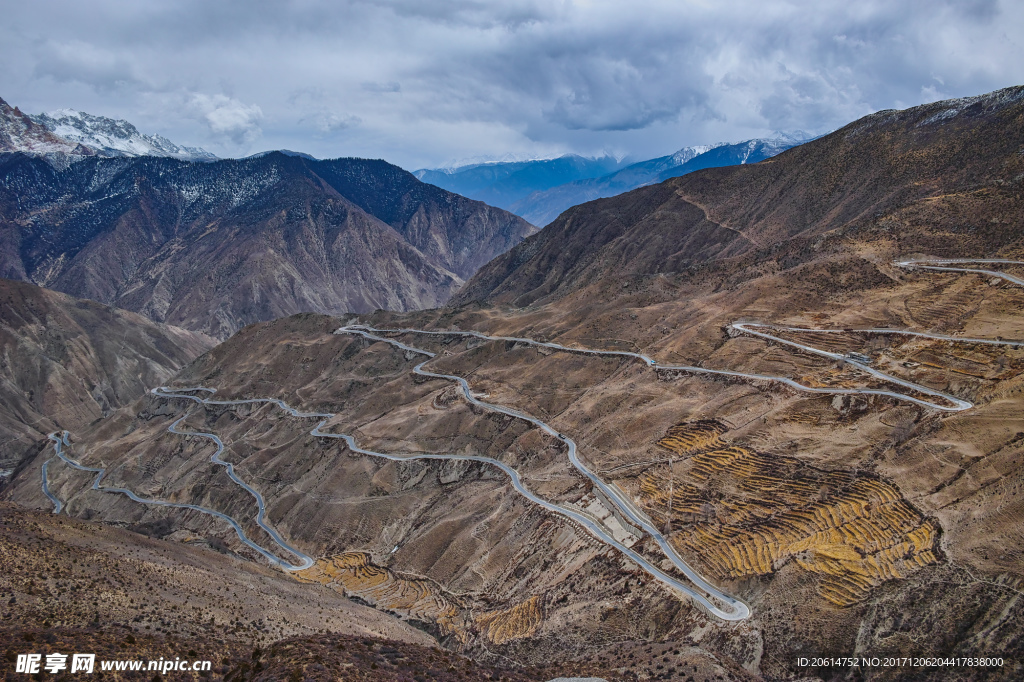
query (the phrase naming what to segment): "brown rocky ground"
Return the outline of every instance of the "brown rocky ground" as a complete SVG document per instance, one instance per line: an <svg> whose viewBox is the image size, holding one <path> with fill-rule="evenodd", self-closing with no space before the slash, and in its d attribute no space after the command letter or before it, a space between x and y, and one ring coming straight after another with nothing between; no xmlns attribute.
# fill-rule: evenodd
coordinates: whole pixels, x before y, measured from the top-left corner
<svg viewBox="0 0 1024 682"><path fill-rule="evenodd" d="M141 533L27 509L0 503L0 593L4 623L0 627L0 670L7 679L28 679L13 672L17 653L95 653L98 660L149 660L182 658L212 661L210 674L174 671L167 679L285 680L294 679L415 680L424 676L442 680L547 680L559 676L600 674L610 680L621 677L605 666L557 661L527 669L510 667L506 661L489 666L438 648L434 639L421 630L318 585L303 584L277 571L189 542L161 540ZM95 679L153 679L153 675L98 671ZM705 672L711 669L698 657L693 660ZM151 527L136 527L137 531L154 531Z"/></svg>
<svg viewBox="0 0 1024 682"><path fill-rule="evenodd" d="M591 661L604 654L607 668L626 674L645 670L634 649L691 608L648 585L647 576L568 522L540 512L511 491L503 475L480 465L458 467L450 463L391 463L350 453L338 444L308 437L313 420L291 418L272 407L212 407L195 411L185 428L215 430L230 446L226 458L267 497L270 521L293 543L322 561L323 568L303 576L426 627L449 646L489 661L534 665L556 660ZM265 362L246 368L251 357L223 348L199 365L244 386L249 381L275 385L280 372L311 383L296 391L280 392L296 405L319 390L334 397L329 408L342 410L334 430L346 429L356 417L368 425L358 436L364 445L402 449L475 449L478 443L491 443L495 456L509 457L540 490L566 501L581 500L588 489L564 464L564 453L516 421L471 411L463 400L445 400L446 382L415 382L409 375L410 361L379 344L362 353L362 341L329 333L338 321L307 315L246 329L237 342L266 351ZM254 515L254 502L206 461L212 450L209 440L176 436L164 431L185 406L149 397L73 438L72 455L91 465L100 462L112 471L106 482L167 499L191 499L246 519ZM58 465L51 467L51 487L67 504L69 513L132 526L151 524L168 539L226 546L246 557L230 529L208 517L145 507L120 496L87 490L91 476ZM37 478L24 477L11 492L15 498L44 505ZM348 574L341 556L357 551L366 553ZM251 523L246 532L266 546L271 542ZM412 435L389 433L388 425L406 424ZM214 384L216 376L186 376L181 379ZM378 377L375 382L350 382L353 375ZM732 675L743 674L739 667L718 661ZM422 411L422 425L406 415ZM338 382L353 383L349 393Z"/></svg>
<svg viewBox="0 0 1024 682"><path fill-rule="evenodd" d="M24 628L114 629L128 633L205 640L212 644L250 643L265 644L284 637L332 631L426 644L432 641L423 633L321 587L302 585L287 575L227 553L212 550L202 541L167 541L143 533L155 534L153 527L136 526L136 531L30 510L6 503L0 507L2 573L0 577L5 628L12 632Z"/></svg>
<svg viewBox="0 0 1024 682"><path fill-rule="evenodd" d="M236 641L217 643L198 637L140 635L107 627L0 629L0 647L3 651L0 667L6 680L45 679L74 679L76 675L55 677L43 672L27 677L14 671L18 654L91 653L97 655L92 679L107 680L140 680L167 679L277 682L297 680L313 682L343 680L374 682L417 682L421 680L484 682L537 682L570 676L592 676L596 666L570 663L559 663L512 669L495 665L487 665L436 647L396 640L333 633L283 639L262 647ZM168 672L166 677L150 672L100 671L100 661L143 661L145 665L162 658L167 660L210 661L210 671L193 672L189 670ZM705 680L737 678L721 675L722 669L700 654L680 659L672 654L673 663ZM636 677L602 672L607 681L630 680Z"/></svg>

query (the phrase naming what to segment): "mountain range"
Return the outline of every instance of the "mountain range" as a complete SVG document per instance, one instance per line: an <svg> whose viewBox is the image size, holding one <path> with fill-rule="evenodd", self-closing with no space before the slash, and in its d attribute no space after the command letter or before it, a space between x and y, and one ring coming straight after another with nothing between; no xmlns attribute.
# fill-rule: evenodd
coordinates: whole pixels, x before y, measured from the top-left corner
<svg viewBox="0 0 1024 682"><path fill-rule="evenodd" d="M23 152L31 154L50 154L95 155L96 151L79 143L70 141L59 137L24 113L0 99L0 152Z"/></svg>
<svg viewBox="0 0 1024 682"><path fill-rule="evenodd" d="M621 168L626 164L610 156L592 158L569 154L554 159L485 163L477 163L451 168L417 170L413 173L418 179L450 191L508 210L519 201L535 192L542 191L572 181L602 176Z"/></svg>
<svg viewBox="0 0 1024 682"><path fill-rule="evenodd" d="M573 155L544 160L475 164L454 168L417 170L414 174L423 181L511 211L538 226L547 225L567 208L596 199L608 197L704 168L755 163L811 139L803 133L777 135L769 139L753 139L733 144L723 143L685 147L672 154L639 162L632 162L607 156L590 158Z"/></svg>
<svg viewBox="0 0 1024 682"><path fill-rule="evenodd" d="M180 146L159 135L147 135L139 132L134 125L127 121L98 116L70 109L61 109L53 112L30 116L32 120L62 139L78 143L96 151L98 156L151 156L168 157L196 161L209 161L217 159L215 155L199 147Z"/></svg>
<svg viewBox="0 0 1024 682"><path fill-rule="evenodd" d="M712 163L702 172L684 174L686 167L711 155L711 160L736 160L736 149L720 145L680 166L658 172L666 181L610 199L589 202L567 210L541 232L489 263L460 291L453 304L480 299L520 306L549 301L604 280L699 270L720 262L742 263L781 250L801 253L827 235L869 229L891 214L911 223L897 234L903 251L943 254L967 250L982 255L1006 246L1019 236L1013 211L1014 192L997 180L1020 158L1021 132L1013 128L1024 89L1014 88L971 99L939 102L902 111L880 111L830 134L777 155L759 144L738 146L755 157L768 153L768 160L742 166ZM995 183L987 205L998 214L983 217L967 207L980 190ZM939 212L934 196L958 207ZM975 227L963 227L966 213L974 213Z"/></svg>
<svg viewBox="0 0 1024 682"><path fill-rule="evenodd" d="M69 163L22 153L0 154L0 276L22 280L141 313L153 319L224 338L245 324L305 311L339 314L383 308L401 310L440 306L479 267L536 230L532 225L512 214L422 183L406 172L383 161L344 159L323 161L275 152L246 159L196 163L152 156L105 158L90 155Z"/></svg>

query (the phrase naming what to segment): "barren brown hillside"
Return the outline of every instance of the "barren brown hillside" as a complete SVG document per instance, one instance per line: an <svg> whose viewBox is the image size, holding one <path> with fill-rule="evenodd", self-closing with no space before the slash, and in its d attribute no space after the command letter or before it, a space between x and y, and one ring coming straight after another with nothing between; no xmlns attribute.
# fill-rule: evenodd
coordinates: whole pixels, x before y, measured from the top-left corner
<svg viewBox="0 0 1024 682"><path fill-rule="evenodd" d="M429 672L434 679L534 681L572 674L608 674L600 668L555 664L511 671L508 665L490 666L438 649L428 634L319 586L303 585L277 572L210 549L202 538L156 537L160 526L136 526L132 531L35 512L6 503L0 504L1 560L0 594L4 597L4 621L0 628L1 669L10 676L18 653L96 653L96 678L117 680L152 679L153 674L101 672L99 661L176 659L211 662L209 673L171 672L176 679L277 680L296 678L314 680L407 680ZM81 594L92 594L95 599L80 599Z"/></svg>
<svg viewBox="0 0 1024 682"><path fill-rule="evenodd" d="M214 345L214 340L202 334L151 322L139 315L44 289L25 283L0 278L0 460L5 480L26 456L37 454L46 433L58 427L76 430L141 396L148 388L163 381L195 357Z"/></svg>
<svg viewBox="0 0 1024 682"><path fill-rule="evenodd" d="M150 319L203 332L222 340L246 324L307 311L337 314L378 309L411 310L442 305L480 266L536 230L518 216L419 182L409 173L383 161L359 159L313 160L276 152L245 159L198 163L155 157L81 159L68 165L25 154L0 154L0 276L29 281L59 291L141 313Z"/></svg>

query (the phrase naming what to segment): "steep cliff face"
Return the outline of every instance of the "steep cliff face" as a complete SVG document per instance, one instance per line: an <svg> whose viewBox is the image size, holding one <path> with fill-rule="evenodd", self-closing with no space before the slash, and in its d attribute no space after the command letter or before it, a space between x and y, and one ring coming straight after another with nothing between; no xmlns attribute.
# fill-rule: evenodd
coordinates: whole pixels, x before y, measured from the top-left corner
<svg viewBox="0 0 1024 682"><path fill-rule="evenodd" d="M0 156L0 274L142 313L154 320L182 326L223 338L247 323L308 311L339 314L377 309L408 310L439 306L480 266L536 230L519 217L419 182L412 175L384 162L347 159L322 162L273 152L259 157L202 164L152 157L80 160L60 167L24 153Z"/></svg>
<svg viewBox="0 0 1024 682"><path fill-rule="evenodd" d="M12 470L26 453L35 452L46 433L56 428L77 429L140 397L148 388L158 385L214 344L213 339L200 334L151 322L139 315L40 288L27 283L0 279L0 469Z"/></svg>

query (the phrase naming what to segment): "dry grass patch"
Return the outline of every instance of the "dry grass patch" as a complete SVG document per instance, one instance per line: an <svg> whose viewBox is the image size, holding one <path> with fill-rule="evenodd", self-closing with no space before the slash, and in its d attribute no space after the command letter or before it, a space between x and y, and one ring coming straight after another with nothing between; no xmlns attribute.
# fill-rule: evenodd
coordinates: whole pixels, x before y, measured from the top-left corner
<svg viewBox="0 0 1024 682"><path fill-rule="evenodd" d="M543 620L543 605L541 597L534 596L507 609L492 611L481 614L475 618L475 623L487 640L495 644L502 644L514 640L529 637L536 633Z"/></svg>
<svg viewBox="0 0 1024 682"><path fill-rule="evenodd" d="M911 506L893 485L870 476L843 471L823 471L805 464L794 458L758 452L739 445L697 452L683 459L671 472L667 466L648 470L639 477L641 504L661 524L671 524L671 540L687 554L699 557L719 580L770 574L790 560L822 577L818 593L838 606L849 606L866 598L872 588L887 580L903 578L929 564L938 563L938 525ZM677 439L701 430L702 424L674 426L668 433Z"/></svg>

